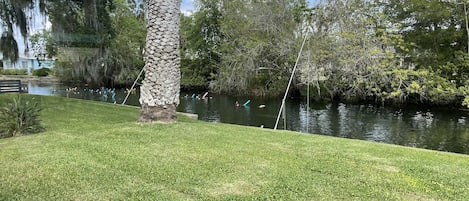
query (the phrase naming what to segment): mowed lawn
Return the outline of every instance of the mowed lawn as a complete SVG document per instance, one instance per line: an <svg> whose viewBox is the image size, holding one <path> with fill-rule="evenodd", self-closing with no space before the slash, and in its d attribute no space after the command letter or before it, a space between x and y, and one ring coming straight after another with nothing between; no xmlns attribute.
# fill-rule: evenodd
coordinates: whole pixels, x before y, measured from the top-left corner
<svg viewBox="0 0 469 201"><path fill-rule="evenodd" d="M138 124L139 108L96 102L46 96L24 96L39 101L45 109L41 112L42 122L47 131L43 133L0 140L0 200L213 200L469 200L469 156L347 139L233 125L196 121L180 115L178 124ZM0 94L0 106L18 95Z"/></svg>

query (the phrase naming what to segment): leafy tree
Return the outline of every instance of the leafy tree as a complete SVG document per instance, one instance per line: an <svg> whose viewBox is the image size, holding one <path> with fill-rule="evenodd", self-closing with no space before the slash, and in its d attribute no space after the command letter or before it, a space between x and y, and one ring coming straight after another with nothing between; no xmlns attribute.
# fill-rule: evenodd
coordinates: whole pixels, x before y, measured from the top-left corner
<svg viewBox="0 0 469 201"><path fill-rule="evenodd" d="M28 30L28 18L26 14L27 10L32 8L37 1L41 11L48 15L53 25L52 29L53 37L58 44L64 46L85 47L102 48L104 44L108 43L113 34L110 24L109 12L112 8L112 0L2 0L0 3L0 15L3 27L3 33L0 42L1 51L5 58L9 59L14 63L18 57L18 46L14 36L15 26L18 27L22 37L26 38Z"/></svg>
<svg viewBox="0 0 469 201"><path fill-rule="evenodd" d="M52 37L52 33L49 31L44 30L40 32L33 35L29 38L30 43L31 41L31 46L30 51L31 49L34 53L34 58L35 56L38 61L40 66L41 66L41 61L45 60L47 58L51 59L55 55L57 54L54 41L53 41Z"/></svg>
<svg viewBox="0 0 469 201"><path fill-rule="evenodd" d="M458 51L451 53L455 55L445 63L438 64L431 68L417 64L417 55L413 55L417 50L408 44L406 34L402 34L402 23L395 22L392 16L382 14L383 1L342 1L332 0L324 1L314 9L312 21L310 26L314 27L307 53L308 60L303 62L300 80L307 85L313 83L318 89L316 95L328 95L332 99L338 98L350 101L368 101L400 103L452 104L461 100L461 96L467 94L465 87L457 87L465 84L457 82L467 80L466 55L462 52ZM420 50L428 53L419 59L434 53L436 51ZM441 72L452 72L450 75Z"/></svg>
<svg viewBox="0 0 469 201"><path fill-rule="evenodd" d="M376 99L381 97L380 85L382 73L398 67L398 59L392 50L398 47L393 44L400 38L388 30L386 18L380 14L373 3L359 0L347 1L330 0L324 1L313 10L310 26L313 27L305 57L308 61L303 61L300 70L302 83L308 84L313 83L317 89L316 95L327 96L332 99L339 98L349 100L366 100L371 98Z"/></svg>
<svg viewBox="0 0 469 201"><path fill-rule="evenodd" d="M14 63L16 62L19 56L18 47L17 41L15 40L14 35L15 27L17 27L20 32L21 36L26 37L28 32L28 19L25 10L33 6L33 0L0 0L0 23L2 27L2 34L0 38L0 53L2 53L4 58L9 60Z"/></svg>
<svg viewBox="0 0 469 201"><path fill-rule="evenodd" d="M445 64L449 62L454 64L459 58L457 51L467 52L468 48L467 33L464 29L467 25L464 7L451 1L429 0L406 0L402 1L392 0L385 3L385 14L389 16L394 24L399 24L399 31L402 35L406 45L409 50L406 60L420 69L430 69L435 72L439 73L448 79L459 79L454 75L465 66L450 66Z"/></svg>
<svg viewBox="0 0 469 201"><path fill-rule="evenodd" d="M101 48L109 43L110 39L114 36L114 31L112 28L110 13L114 8L113 0L47 0L45 6L48 15L52 24L52 30L53 36L59 46L78 47Z"/></svg>
<svg viewBox="0 0 469 201"><path fill-rule="evenodd" d="M273 1L237 1L223 1L221 29L224 39L221 47L222 53L221 64L216 84L212 86L212 89L219 92L242 94L251 93L257 95L271 95L280 94L284 89L294 63L294 56L298 51L301 38L299 37L297 32L298 22L295 18L295 8L299 7L304 1L289 0Z"/></svg>
<svg viewBox="0 0 469 201"><path fill-rule="evenodd" d="M115 9L113 10L112 21L112 28L115 33L115 37L110 42L107 53L105 56L106 68L103 72L103 77L111 82L112 85L125 84L132 83L137 77L139 72L142 68L144 66L143 55L145 43L146 30L144 17L144 13L139 11L136 7L131 6L124 1L126 0L114 0Z"/></svg>
<svg viewBox="0 0 469 201"><path fill-rule="evenodd" d="M417 72L423 72L424 77L430 78L424 84L417 81L411 84L417 86L418 83L432 87L422 90L427 92L424 99L428 100L432 103L449 103L461 101L467 94L467 87L469 76L467 59L469 50L468 31L467 1L454 1L450 0L444 1L431 0L427 1L419 0L414 0L398 1L393 0L389 1L384 1L383 7L386 15L391 19L391 23L396 24L399 32L403 37L405 49L408 50L405 54L405 59L408 65Z"/></svg>
<svg viewBox="0 0 469 201"><path fill-rule="evenodd" d="M93 85L109 84L109 77L103 76L110 68L106 59L109 52L108 48L111 41L115 36L110 15L114 8L113 0L48 0L45 5L49 17L52 24L52 37L57 49L57 56L58 60L56 63L56 73L63 81L82 82Z"/></svg>
<svg viewBox="0 0 469 201"><path fill-rule="evenodd" d="M209 82L213 80L218 72L218 70L221 60L220 48L223 37L220 28L220 21L222 18L220 0L201 0L197 2L198 7L198 11L191 16L182 16L181 23L181 50L182 54L181 67L182 74L181 81L182 86L191 87L200 87L207 88Z"/></svg>
<svg viewBox="0 0 469 201"><path fill-rule="evenodd" d="M134 2L128 3L124 0L89 0L85 2L73 0L61 1L49 0L46 5L47 10L53 24L51 37L47 37L47 42L45 46L49 55L53 55L57 57L56 67L57 75L62 81L69 82L85 83L91 85L96 85L100 86L105 85L110 86L123 85L133 82L143 65L143 50L145 42L145 36L146 30L144 22L144 15L142 11L141 4ZM64 10L56 10L63 6L65 10L70 9L63 14Z"/></svg>

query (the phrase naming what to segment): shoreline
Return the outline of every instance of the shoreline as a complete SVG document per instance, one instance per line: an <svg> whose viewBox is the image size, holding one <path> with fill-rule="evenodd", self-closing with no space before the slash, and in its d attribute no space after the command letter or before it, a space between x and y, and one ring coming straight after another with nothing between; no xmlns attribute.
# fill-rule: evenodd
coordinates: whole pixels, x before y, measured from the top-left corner
<svg viewBox="0 0 469 201"><path fill-rule="evenodd" d="M53 76L39 77L35 76L19 75L0 75L0 80L21 80L22 83L36 82L37 83L60 83L60 82L57 78Z"/></svg>

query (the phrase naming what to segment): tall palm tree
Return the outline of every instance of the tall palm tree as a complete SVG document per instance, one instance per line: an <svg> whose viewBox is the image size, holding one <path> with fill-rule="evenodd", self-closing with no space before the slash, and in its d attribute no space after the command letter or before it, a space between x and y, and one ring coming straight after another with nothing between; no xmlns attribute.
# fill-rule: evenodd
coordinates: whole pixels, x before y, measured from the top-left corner
<svg viewBox="0 0 469 201"><path fill-rule="evenodd" d="M144 68L145 72L145 77L142 84L140 98L141 108L140 121L143 122L177 122L176 107L179 103L180 83L180 66L179 43L180 9L181 0L147 0L148 13L147 30L145 53L145 64Z"/></svg>

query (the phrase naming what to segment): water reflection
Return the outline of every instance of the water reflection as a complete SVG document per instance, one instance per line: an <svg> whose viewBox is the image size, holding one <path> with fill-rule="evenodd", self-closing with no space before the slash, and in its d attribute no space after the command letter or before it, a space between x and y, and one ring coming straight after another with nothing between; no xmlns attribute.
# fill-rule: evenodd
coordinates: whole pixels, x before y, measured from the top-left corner
<svg viewBox="0 0 469 201"><path fill-rule="evenodd" d="M469 154L469 137L468 112L458 111L441 108L403 107L404 108L385 107L368 104L358 105L339 103L313 103L308 107L305 100L297 99L289 99L286 103L286 127L282 118L279 125L279 129L285 129L308 133L315 133L333 136L357 139L444 151ZM177 111L198 114L200 120L270 128L274 127L281 101L280 99L265 99L245 97L236 97L210 94L208 99L200 99L190 96L182 96ZM50 84L29 84L29 93L34 94L67 96L66 87ZM112 98L99 93L99 89L84 88L68 94L72 98L79 98L100 101L114 102ZM114 98L116 103L121 104L125 97L125 89L116 89ZM138 105L138 93L130 95L127 104ZM250 99L250 104L246 106L241 105ZM98 90L98 93L90 93L90 90ZM235 106L236 100L240 103L239 107Z"/></svg>
<svg viewBox="0 0 469 201"><path fill-rule="evenodd" d="M120 89L101 87L94 87L96 88L88 87L80 87L72 86L74 87L64 86L62 84L52 83L44 83L28 82L28 94L45 95L51 95L82 99L100 101L121 104L124 100L126 96L129 89ZM138 106L139 102L138 100L139 96L137 91L132 91L130 95L126 101L126 104Z"/></svg>
<svg viewBox="0 0 469 201"><path fill-rule="evenodd" d="M469 126L466 121L469 115L467 112L457 111L444 108L422 108L410 107L400 108L382 107L371 105L324 104L326 105L316 104L309 109L300 103L298 118L300 122L300 128L287 127L290 129L304 132L315 133L319 133L334 136L366 140L422 148L460 153L469 153ZM310 122L306 123L307 118Z"/></svg>

